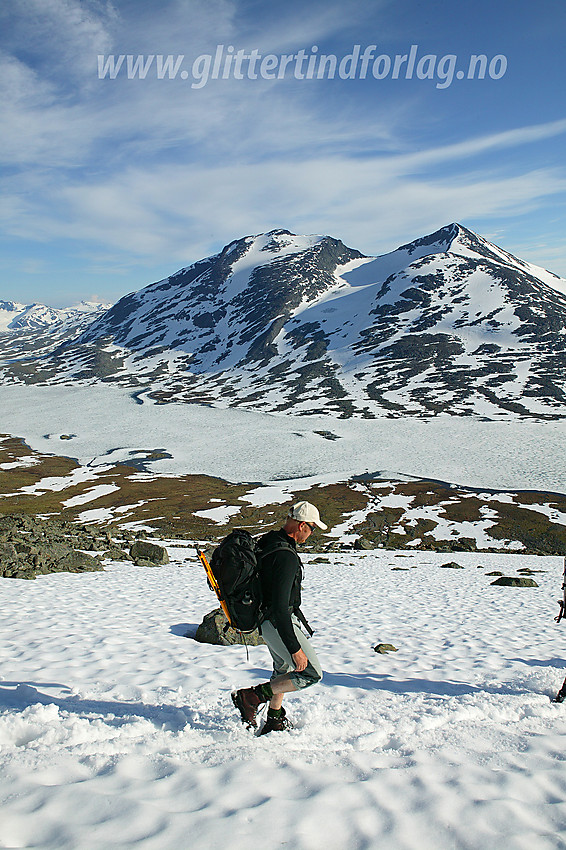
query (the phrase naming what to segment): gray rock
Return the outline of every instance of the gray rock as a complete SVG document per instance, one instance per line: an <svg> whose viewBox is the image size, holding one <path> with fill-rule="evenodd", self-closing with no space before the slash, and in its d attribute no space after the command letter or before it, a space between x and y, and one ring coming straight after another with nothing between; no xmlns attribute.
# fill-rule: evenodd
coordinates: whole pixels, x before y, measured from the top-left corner
<svg viewBox="0 0 566 850"><path fill-rule="evenodd" d="M132 559L130 555L117 546L112 545L104 551L104 557L117 561L122 560L126 560L131 561Z"/></svg>
<svg viewBox="0 0 566 850"><path fill-rule="evenodd" d="M446 563L441 565L441 568L448 569L464 569L464 567L456 562L448 562Z"/></svg>
<svg viewBox="0 0 566 850"><path fill-rule="evenodd" d="M264 645L264 641L257 630L251 633L243 635L239 632L229 627L226 617L221 608L216 608L205 616L202 622L198 627L194 639L199 642L217 645L227 645L244 644L250 646Z"/></svg>
<svg viewBox="0 0 566 850"><path fill-rule="evenodd" d="M394 652L399 651L394 645L386 643L378 643L374 648L374 652L381 654L385 654L389 652Z"/></svg>
<svg viewBox="0 0 566 850"><path fill-rule="evenodd" d="M6 578L33 579L38 574L66 571L71 572L96 571L104 569L98 559L85 554L82 550L90 547L91 536L80 526L63 521L47 520L25 515L9 515L0 517L0 576Z"/></svg>
<svg viewBox="0 0 566 850"><path fill-rule="evenodd" d="M490 585L508 586L513 587L539 587L539 585L532 579L524 577L514 577L502 576L493 582Z"/></svg>
<svg viewBox="0 0 566 850"><path fill-rule="evenodd" d="M141 558L136 558L134 561L135 566L147 567L156 568L162 566L160 563Z"/></svg>
<svg viewBox="0 0 566 850"><path fill-rule="evenodd" d="M356 550L370 550L374 548L371 542L368 541L363 538L359 538L354 541L353 548Z"/></svg>
<svg viewBox="0 0 566 850"><path fill-rule="evenodd" d="M0 541L0 563L6 562L8 563L13 561L17 559L17 552L16 548L13 543L6 541Z"/></svg>
<svg viewBox="0 0 566 850"><path fill-rule="evenodd" d="M102 567L98 559L91 556L85 553L77 551L71 551L61 559L56 562L56 571L74 572L95 571L101 571Z"/></svg>
<svg viewBox="0 0 566 850"><path fill-rule="evenodd" d="M169 557L166 549L155 544L144 541L137 541L130 547L130 555L134 561L148 561L154 564L165 564L169 563Z"/></svg>

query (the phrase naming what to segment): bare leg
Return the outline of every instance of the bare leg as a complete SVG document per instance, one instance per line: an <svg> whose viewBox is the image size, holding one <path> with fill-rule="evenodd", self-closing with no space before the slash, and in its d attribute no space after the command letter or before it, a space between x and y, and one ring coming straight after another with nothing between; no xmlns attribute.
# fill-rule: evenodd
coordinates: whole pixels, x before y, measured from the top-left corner
<svg viewBox="0 0 566 850"><path fill-rule="evenodd" d="M288 674L283 674L271 680L270 684L273 692L273 696L268 706L272 709L277 710L281 707L283 700L283 695L286 693L296 691L296 687Z"/></svg>

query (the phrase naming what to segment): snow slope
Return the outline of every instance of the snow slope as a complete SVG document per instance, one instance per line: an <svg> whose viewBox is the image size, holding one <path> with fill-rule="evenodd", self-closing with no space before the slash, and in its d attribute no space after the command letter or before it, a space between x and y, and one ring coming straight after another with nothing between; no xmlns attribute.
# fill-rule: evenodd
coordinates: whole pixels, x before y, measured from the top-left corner
<svg viewBox="0 0 566 850"><path fill-rule="evenodd" d="M77 336L99 316L106 312L110 305L96 302L82 302L72 307L58 309L40 304L25 305L17 302L0 300L0 364L23 360L25 362L34 357L43 357L51 352L64 342L68 342Z"/></svg>
<svg viewBox="0 0 566 850"><path fill-rule="evenodd" d="M393 552L330 555L328 563L307 563L304 608L316 632L313 639L325 672L322 684L286 700L294 731L257 738L244 730L228 697L232 687L265 680L269 668L266 648L251 648L248 662L243 648L202 645L184 637L214 604L192 550L169 546L172 563L157 569L110 563L105 573L42 576L33 582L1 581L0 654L0 847L51 850L180 850L245 850L262 845L303 850L557 850L566 846L565 708L548 701L565 676L566 630L553 624L562 566L560 558L458 554L461 570L441 569L447 556L423 553L398 556ZM488 572L495 568L513 575L520 566L534 569L539 588L491 588ZM393 643L399 652L380 656L372 650L377 642Z"/></svg>
<svg viewBox="0 0 566 850"><path fill-rule="evenodd" d="M25 305L11 301L0 301L0 332L5 332L23 330L42 330L49 328L56 331L60 331L62 327L75 325L83 327L107 310L112 305L95 302L80 302L77 306L66 308L55 308L40 304Z"/></svg>

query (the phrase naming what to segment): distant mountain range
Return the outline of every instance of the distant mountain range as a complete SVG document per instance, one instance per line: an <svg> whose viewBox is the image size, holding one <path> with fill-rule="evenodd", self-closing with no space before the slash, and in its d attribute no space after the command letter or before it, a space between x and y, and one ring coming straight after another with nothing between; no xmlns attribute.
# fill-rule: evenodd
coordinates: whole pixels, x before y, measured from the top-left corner
<svg viewBox="0 0 566 850"><path fill-rule="evenodd" d="M238 239L216 254L125 297L108 310L98 305L66 311L0 302L0 368L2 380L42 383L107 381L134 388L139 398L144 392L158 402L175 401L245 407L272 413L329 414L337 416L476 415L492 418L520 417L559 418L566 417L566 280L512 256L459 224L452 224L383 256L368 257L329 236L297 236L284 230Z"/></svg>
<svg viewBox="0 0 566 850"><path fill-rule="evenodd" d="M82 302L74 307L59 309L40 304L25 305L17 302L0 300L0 370L2 370L2 362L6 357L9 362L32 357L44 357L67 340L72 340L98 316L106 312L113 305L94 302ZM38 363L37 374L42 374Z"/></svg>

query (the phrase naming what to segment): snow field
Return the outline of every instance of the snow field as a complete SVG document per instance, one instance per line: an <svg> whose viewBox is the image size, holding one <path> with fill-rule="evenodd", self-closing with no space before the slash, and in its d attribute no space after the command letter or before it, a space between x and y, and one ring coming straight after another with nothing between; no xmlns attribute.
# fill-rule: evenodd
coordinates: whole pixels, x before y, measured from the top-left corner
<svg viewBox="0 0 566 850"><path fill-rule="evenodd" d="M311 482L343 481L367 471L434 479L467 486L496 489L535 489L566 493L566 466L564 448L566 420L541 422L521 421L483 421L469 417L438 416L434 419L334 419L322 416L273 415L238 409L223 409L180 403L163 404L137 403L127 389L102 385L37 387L13 384L0 386L0 432L22 437L34 450L77 458L86 469L76 475L93 476L93 469L146 455L144 450L162 448L172 457L148 463L148 469L160 475L206 474L234 482L287 483L309 478ZM317 432L330 429L339 439L327 440ZM73 435L72 439L61 441L61 435Z"/></svg>
<svg viewBox="0 0 566 850"><path fill-rule="evenodd" d="M303 850L449 850L542 850L566 847L565 707L549 702L566 673L566 630L555 624L563 559L507 555L372 552L329 555L329 563L305 563L304 606L325 673L323 683L285 700L294 731L256 738L241 725L228 696L231 688L265 680L270 668L267 649L235 647L204 646L186 638L215 603L191 548L168 547L172 563L155 569L111 562L104 573L46 575L32 582L4 579L0 586L0 806L0 847L81 850L140 847L144 850L246 848L259 844ZM490 569L513 575L522 566L534 569L539 589L490 587ZM400 651L381 656L372 650L377 642L393 643ZM441 569L448 560L457 560L465 569Z"/></svg>

